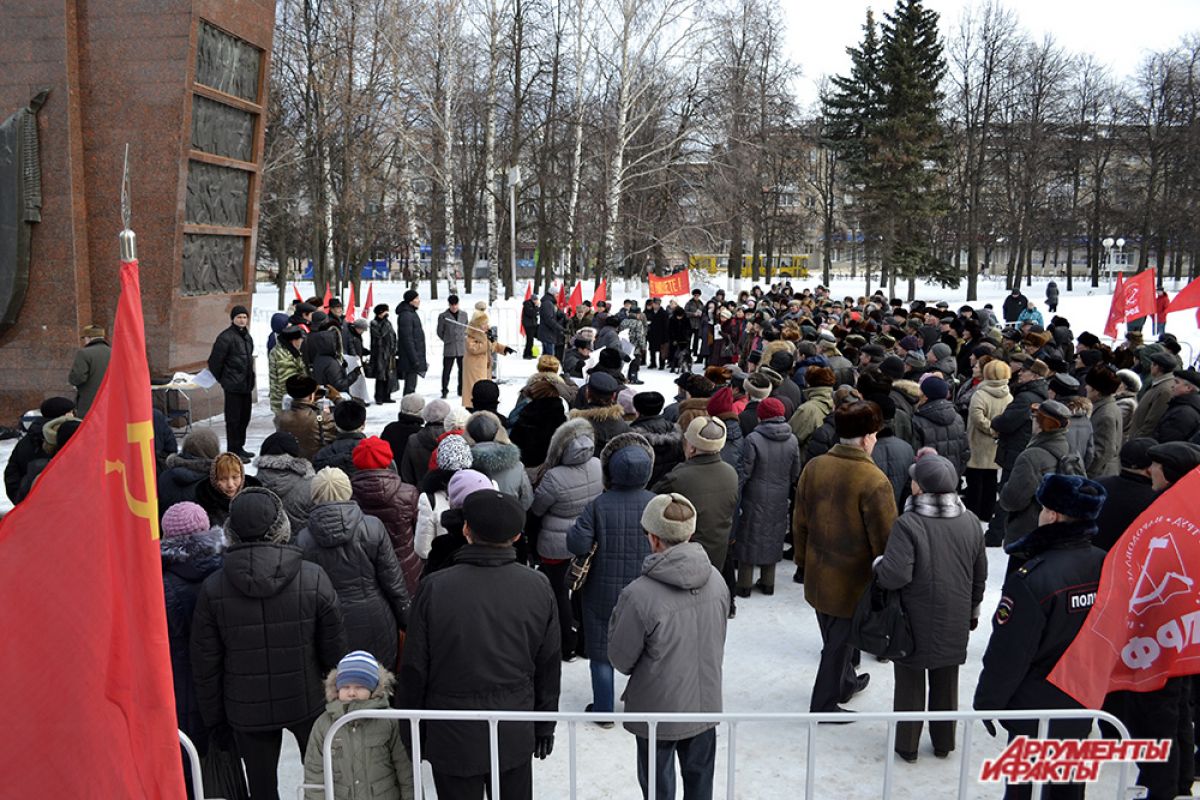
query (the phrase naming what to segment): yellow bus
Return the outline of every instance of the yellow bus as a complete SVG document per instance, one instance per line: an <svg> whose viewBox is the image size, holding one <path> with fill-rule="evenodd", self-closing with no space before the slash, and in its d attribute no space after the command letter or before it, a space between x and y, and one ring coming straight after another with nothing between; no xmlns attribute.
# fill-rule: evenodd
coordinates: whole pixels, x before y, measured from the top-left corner
<svg viewBox="0 0 1200 800"><path fill-rule="evenodd" d="M771 274L773 278L809 278L808 268L809 254L781 254L772 256L772 265ZM688 269L699 270L713 276L724 274L728 263L728 255L714 254L695 254L688 257ZM742 278L752 278L752 254L743 255ZM764 257L760 255L760 275L765 276L766 263Z"/></svg>

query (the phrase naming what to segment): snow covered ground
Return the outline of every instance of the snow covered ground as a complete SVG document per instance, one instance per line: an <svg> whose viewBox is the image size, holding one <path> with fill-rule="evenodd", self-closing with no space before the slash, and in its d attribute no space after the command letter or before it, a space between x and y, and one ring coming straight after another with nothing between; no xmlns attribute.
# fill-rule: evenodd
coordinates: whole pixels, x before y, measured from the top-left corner
<svg viewBox="0 0 1200 800"><path fill-rule="evenodd" d="M724 707L731 712L806 712L821 643L815 616L803 599L802 587L788 580L792 570L783 565L774 597L754 596L738 603L738 617L729 624L725 664ZM804 727L754 723L741 725L738 732L736 797L753 800L802 796L806 772ZM860 723L817 730L816 798L880 798L887 750L885 725ZM637 798L634 738L619 727L607 731L586 723L578 728L579 798ZM938 798L954 796L960 753L947 760L935 759L926 738L917 765L895 760L895 798ZM1004 557L990 549L988 590L984 602L985 620L972 637L967 664L960 670L960 706L969 708L1004 574ZM1094 293L1084 284L1068 295L1061 280L1062 295L1058 313L1071 321L1073 331L1101 333L1111 300L1104 285ZM554 755L534 767L538 798L568 797L567 731L560 728ZM893 668L865 656L862 668L873 676L869 688L847 705L862 712L891 710ZM273 286L262 285L255 296L252 329L258 349L259 386L267 386L266 340L277 294ZM439 396L442 347L434 334L434 319L446 302L422 300L430 370L417 389L429 399ZM591 698L588 662L580 660L564 665L560 709L581 711ZM534 363L515 356L500 359L501 410L509 410ZM298 751L290 736L286 736L280 768L282 798L295 798L303 776ZM522 344L517 332L520 300L500 301L490 314L502 340L520 351ZM1189 363L1200 344L1195 318L1190 311L1171 315L1168 327L1185 342L1184 357ZM274 427L265 397L255 408L246 446L255 453ZM970 773L977 776L982 759L998 756L1004 743L975 728ZM669 398L675 393L669 372L642 369L643 390L657 390ZM397 413L398 405L370 406L366 431L377 434ZM919 298L949 301L953 308L962 303L966 290L950 291L934 287L918 287ZM374 286L374 302L399 303L405 286L378 282ZM717 796L724 796L727 741L719 732L717 767ZM1108 767L1090 796L1113 797L1116 770ZM1005 293L1002 283L984 283L979 304L992 301L998 310ZM836 297L862 294L862 281L835 280L831 288ZM1023 290L1045 313L1043 281ZM974 784L969 797L999 797L1000 787ZM462 298L468 311L476 300L486 296L486 284L476 293ZM12 441L0 443L0 461L7 461ZM221 417L196 423L217 427L224 441ZM609 294L619 303L627 292L616 286ZM645 295L641 290L627 294L641 302ZM301 284L301 293L311 293L311 284ZM433 797L432 779L426 780L427 792ZM426 298L428 283L418 287ZM618 696L624 683L618 678Z"/></svg>

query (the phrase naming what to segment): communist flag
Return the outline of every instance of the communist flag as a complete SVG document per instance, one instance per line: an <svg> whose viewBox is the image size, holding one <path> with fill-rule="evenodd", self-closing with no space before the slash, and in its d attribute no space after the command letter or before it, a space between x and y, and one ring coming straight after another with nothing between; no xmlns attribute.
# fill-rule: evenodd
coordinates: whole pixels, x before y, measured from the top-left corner
<svg viewBox="0 0 1200 800"><path fill-rule="evenodd" d="M121 264L121 290L113 332L111 360L99 391L82 425L40 475L27 498L0 522L0 627L6 640L0 656L0 677L13 694L0 735L0 796L19 798L185 798L169 653L161 570L150 392L137 261ZM23 692L34 683L39 697Z"/></svg>
<svg viewBox="0 0 1200 800"><path fill-rule="evenodd" d="M1125 284L1125 321L1132 320L1155 315L1155 269L1150 268L1142 271L1133 276Z"/></svg>
<svg viewBox="0 0 1200 800"><path fill-rule="evenodd" d="M1117 338L1117 325L1124 321L1125 301L1125 289L1123 273L1118 273L1108 316L1103 333L1110 338Z"/></svg>
<svg viewBox="0 0 1200 800"><path fill-rule="evenodd" d="M355 321L357 317L354 283L351 281L349 284L349 293L345 316L345 321L351 323ZM364 309L364 317L367 315Z"/></svg>
<svg viewBox="0 0 1200 800"><path fill-rule="evenodd" d="M1168 307L1168 313L1191 308L1200 307L1200 277L1192 281L1172 299Z"/></svg>
<svg viewBox="0 0 1200 800"><path fill-rule="evenodd" d="M582 303L582 283L577 281L568 301L568 305L572 313L576 313L578 308Z"/></svg>
<svg viewBox="0 0 1200 800"><path fill-rule="evenodd" d="M593 306L600 302L607 302L607 283L606 279L602 279L594 294L593 301Z"/></svg>
<svg viewBox="0 0 1200 800"><path fill-rule="evenodd" d="M670 276L661 277L650 274L649 279L650 297L656 297L688 295L690 291L690 280L687 271L681 271Z"/></svg>
<svg viewBox="0 0 1200 800"><path fill-rule="evenodd" d="M1105 559L1095 601L1082 628L1050 674L1048 680L1088 708L1100 709L1106 694L1116 690L1151 691L1161 688L1170 677L1200 674L1200 613L1197 609L1197 582L1200 578L1200 510L1193 499L1200 493L1200 468L1196 468L1164 492L1128 528Z"/></svg>

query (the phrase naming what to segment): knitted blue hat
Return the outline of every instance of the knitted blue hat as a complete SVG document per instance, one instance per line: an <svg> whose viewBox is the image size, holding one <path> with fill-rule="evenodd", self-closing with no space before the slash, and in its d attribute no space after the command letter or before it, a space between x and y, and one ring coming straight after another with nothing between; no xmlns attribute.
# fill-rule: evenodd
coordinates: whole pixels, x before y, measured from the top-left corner
<svg viewBox="0 0 1200 800"><path fill-rule="evenodd" d="M380 678L380 665L373 655L363 650L357 650L349 653L339 661L336 673L336 685L339 689L351 684L358 684L373 691L378 687Z"/></svg>

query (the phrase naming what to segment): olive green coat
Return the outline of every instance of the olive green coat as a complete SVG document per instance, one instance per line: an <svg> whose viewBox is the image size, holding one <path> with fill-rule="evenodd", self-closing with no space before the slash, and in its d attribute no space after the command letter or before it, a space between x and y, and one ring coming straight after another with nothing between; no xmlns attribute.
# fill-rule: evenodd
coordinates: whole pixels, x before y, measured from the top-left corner
<svg viewBox="0 0 1200 800"><path fill-rule="evenodd" d="M803 453L810 437L824 422L826 418L833 410L832 388L823 386L805 389L805 402L799 406L789 421L789 425L799 444L801 453Z"/></svg>

